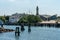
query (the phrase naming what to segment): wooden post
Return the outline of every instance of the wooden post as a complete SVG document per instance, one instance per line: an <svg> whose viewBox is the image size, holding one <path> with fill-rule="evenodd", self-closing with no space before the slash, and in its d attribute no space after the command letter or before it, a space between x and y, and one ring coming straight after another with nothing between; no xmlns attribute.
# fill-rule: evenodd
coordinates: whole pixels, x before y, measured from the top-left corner
<svg viewBox="0 0 60 40"><path fill-rule="evenodd" d="M15 36L20 36L20 34L19 27L16 27L15 34Z"/></svg>
<svg viewBox="0 0 60 40"><path fill-rule="evenodd" d="M21 27L21 31L22 31L26 30L24 28L24 24L22 22Z"/></svg>
<svg viewBox="0 0 60 40"><path fill-rule="evenodd" d="M28 32L32 32L31 31L30 25L31 26L29 22L28 28Z"/></svg>

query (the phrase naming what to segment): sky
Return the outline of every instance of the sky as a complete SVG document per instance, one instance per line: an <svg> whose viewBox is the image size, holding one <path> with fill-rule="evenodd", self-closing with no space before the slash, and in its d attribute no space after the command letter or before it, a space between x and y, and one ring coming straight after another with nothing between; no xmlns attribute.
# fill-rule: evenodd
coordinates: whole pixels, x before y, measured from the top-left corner
<svg viewBox="0 0 60 40"><path fill-rule="evenodd" d="M56 14L60 16L60 0L0 0L0 15L11 15L17 12L18 13L24 13L25 12L27 14L36 14L36 6L40 7L39 8L39 14L41 15L45 15L45 14L49 15L53 15Z"/></svg>

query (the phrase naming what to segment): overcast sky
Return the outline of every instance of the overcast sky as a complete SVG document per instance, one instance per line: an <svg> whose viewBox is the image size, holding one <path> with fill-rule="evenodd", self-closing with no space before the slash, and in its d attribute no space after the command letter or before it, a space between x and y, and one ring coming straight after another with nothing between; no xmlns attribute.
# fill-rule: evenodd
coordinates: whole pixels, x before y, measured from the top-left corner
<svg viewBox="0 0 60 40"><path fill-rule="evenodd" d="M35 11L37 4L39 7L39 12L40 16L42 14L47 14L52 15L56 14L60 15L60 0L0 0L0 15L5 15L3 14L8 15L9 15L13 14L17 12L19 13L23 13L24 12L29 14L30 11L31 13L32 14L36 14Z"/></svg>

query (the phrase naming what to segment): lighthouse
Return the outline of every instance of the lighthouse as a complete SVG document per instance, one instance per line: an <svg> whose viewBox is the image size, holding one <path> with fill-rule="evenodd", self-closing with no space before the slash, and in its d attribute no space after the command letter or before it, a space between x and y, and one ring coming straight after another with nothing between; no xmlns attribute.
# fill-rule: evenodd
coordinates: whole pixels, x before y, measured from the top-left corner
<svg viewBox="0 0 60 40"><path fill-rule="evenodd" d="M37 5L36 10L36 15L39 15L39 9Z"/></svg>

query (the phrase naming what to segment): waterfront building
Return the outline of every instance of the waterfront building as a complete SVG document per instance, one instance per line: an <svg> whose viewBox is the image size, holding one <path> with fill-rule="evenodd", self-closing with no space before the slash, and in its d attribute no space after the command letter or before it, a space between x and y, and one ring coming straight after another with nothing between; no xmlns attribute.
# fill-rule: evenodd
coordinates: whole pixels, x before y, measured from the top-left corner
<svg viewBox="0 0 60 40"><path fill-rule="evenodd" d="M50 20L56 20L57 19L57 15L52 15L54 16L50 16L49 19Z"/></svg>
<svg viewBox="0 0 60 40"><path fill-rule="evenodd" d="M21 17L22 18L25 14L23 13L17 13L15 14L11 14L13 15L9 17L9 22L12 23L17 23Z"/></svg>
<svg viewBox="0 0 60 40"><path fill-rule="evenodd" d="M30 15L31 14L19 13L14 13L16 14L12 14L9 18L9 23L17 23L22 17Z"/></svg>
<svg viewBox="0 0 60 40"><path fill-rule="evenodd" d="M57 18L57 15L51 15L53 16L47 15L40 15L40 18L45 21L54 20L58 19Z"/></svg>
<svg viewBox="0 0 60 40"><path fill-rule="evenodd" d="M40 18L45 21L47 21L50 16L51 15L40 15Z"/></svg>

